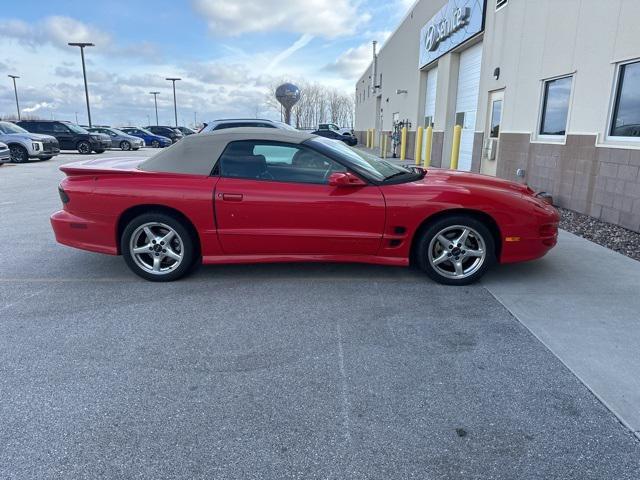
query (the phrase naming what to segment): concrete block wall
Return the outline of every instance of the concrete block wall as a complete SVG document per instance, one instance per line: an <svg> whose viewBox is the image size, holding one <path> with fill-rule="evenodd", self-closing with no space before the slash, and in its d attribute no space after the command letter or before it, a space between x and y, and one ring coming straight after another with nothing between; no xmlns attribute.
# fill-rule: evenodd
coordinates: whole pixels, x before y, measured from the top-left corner
<svg viewBox="0 0 640 480"><path fill-rule="evenodd" d="M529 134L502 133L500 137L497 176L516 181L524 181L516 176L516 169L521 168L526 170L525 180L533 189L546 191L552 194L557 205L636 231L640 232L640 150L596 146L596 135L567 135L566 144L531 143Z"/></svg>

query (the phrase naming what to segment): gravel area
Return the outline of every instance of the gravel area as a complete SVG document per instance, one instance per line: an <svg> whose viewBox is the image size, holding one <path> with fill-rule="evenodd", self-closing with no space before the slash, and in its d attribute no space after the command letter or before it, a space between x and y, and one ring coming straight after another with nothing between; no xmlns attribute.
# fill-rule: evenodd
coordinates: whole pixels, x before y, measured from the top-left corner
<svg viewBox="0 0 640 480"><path fill-rule="evenodd" d="M611 224L586 215L562 208L558 208L561 215L560 228L634 259L640 261L640 233L629 230L617 225Z"/></svg>

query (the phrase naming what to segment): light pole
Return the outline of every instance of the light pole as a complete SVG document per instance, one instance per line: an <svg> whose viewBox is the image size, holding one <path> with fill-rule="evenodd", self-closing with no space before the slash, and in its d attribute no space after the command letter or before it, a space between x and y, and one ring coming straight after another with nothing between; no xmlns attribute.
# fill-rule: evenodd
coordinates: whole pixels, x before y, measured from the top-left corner
<svg viewBox="0 0 640 480"><path fill-rule="evenodd" d="M14 88L15 97L17 110L18 119L20 122L21 118L19 105L18 98L16 82L16 78L17 79L21 77L14 75L8 75L9 78L12 78L13 82Z"/></svg>
<svg viewBox="0 0 640 480"><path fill-rule="evenodd" d="M75 46L80 47L82 63L83 74L85 91L86 101L87 106L88 122L90 129L92 125L90 110L89 98L87 82L85 63L84 54L84 48L87 47L96 46L92 43L80 42L72 42L67 44L70 46Z"/></svg>
<svg viewBox="0 0 640 480"><path fill-rule="evenodd" d="M175 82L181 80L181 78L174 77L170 77L165 80L172 81L173 87L174 107L175 124L176 128L178 126L177 113L176 92L175 87Z"/></svg>
<svg viewBox="0 0 640 480"><path fill-rule="evenodd" d="M155 111L156 123L157 127L159 124L158 118L157 99L157 95L161 93L160 92L155 91L151 92L148 92L154 96ZM174 90L174 101L175 99L175 88Z"/></svg>

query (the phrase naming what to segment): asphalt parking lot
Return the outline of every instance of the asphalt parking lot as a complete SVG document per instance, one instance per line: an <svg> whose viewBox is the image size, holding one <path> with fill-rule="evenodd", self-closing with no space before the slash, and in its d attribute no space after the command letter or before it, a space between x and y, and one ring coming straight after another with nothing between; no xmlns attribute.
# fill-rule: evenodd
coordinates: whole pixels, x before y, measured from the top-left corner
<svg viewBox="0 0 640 480"><path fill-rule="evenodd" d="M460 288L438 286L416 271L363 265L275 265L204 267L184 281L168 284L148 283L130 274L121 258L88 253L56 245L47 217L60 206L57 190L60 164L85 157L66 153L51 161L0 167L0 479L178 478L425 479L475 478L480 479L640 479L640 443L553 354L514 318L482 285ZM151 150L110 153L102 155L148 155Z"/></svg>

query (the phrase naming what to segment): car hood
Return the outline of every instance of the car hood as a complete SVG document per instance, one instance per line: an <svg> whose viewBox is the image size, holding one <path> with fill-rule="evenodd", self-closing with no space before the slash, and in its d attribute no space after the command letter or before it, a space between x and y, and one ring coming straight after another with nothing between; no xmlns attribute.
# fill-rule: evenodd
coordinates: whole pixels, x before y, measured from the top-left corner
<svg viewBox="0 0 640 480"><path fill-rule="evenodd" d="M497 190L501 190L507 192L514 192L524 194L530 194L534 192L526 185L506 180L491 176L473 173L454 170L434 168L429 168L425 177L416 183L421 183L431 185L444 185L464 187L470 189L479 188Z"/></svg>
<svg viewBox="0 0 640 480"><path fill-rule="evenodd" d="M13 138L16 138L24 140L39 141L56 141L56 138L50 135L39 134L33 133L12 133L10 134L0 134L0 136L9 135Z"/></svg>

